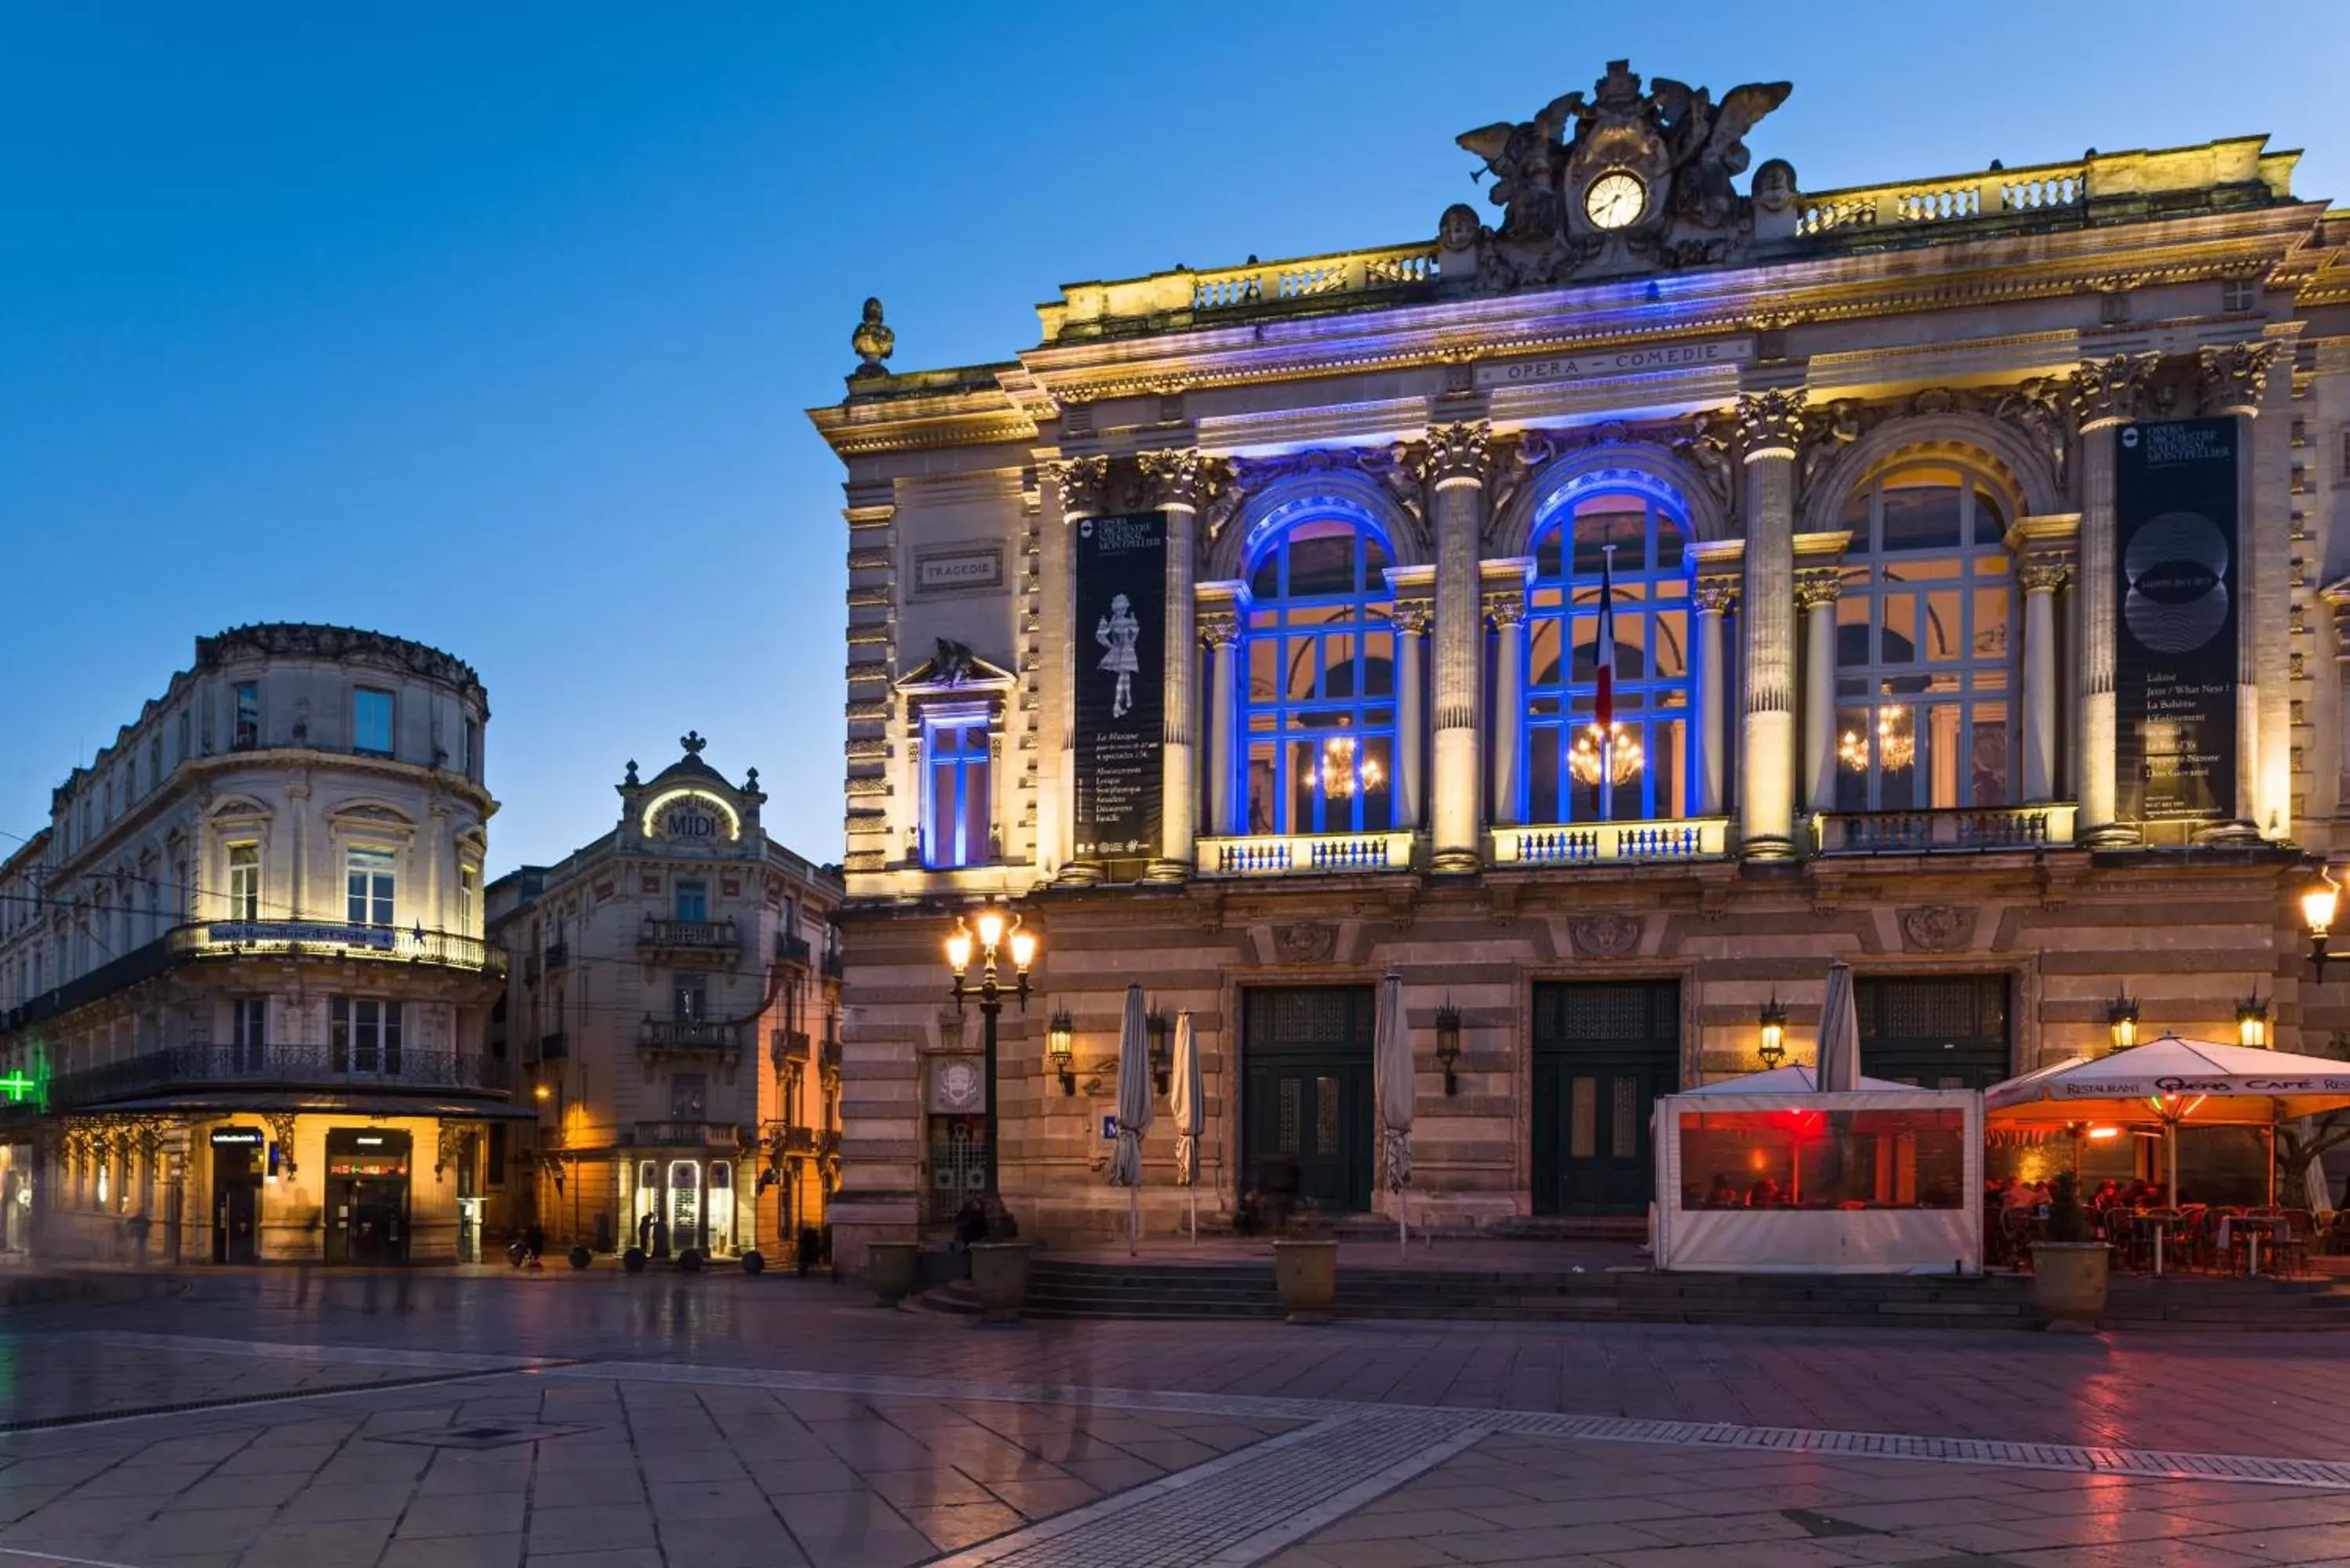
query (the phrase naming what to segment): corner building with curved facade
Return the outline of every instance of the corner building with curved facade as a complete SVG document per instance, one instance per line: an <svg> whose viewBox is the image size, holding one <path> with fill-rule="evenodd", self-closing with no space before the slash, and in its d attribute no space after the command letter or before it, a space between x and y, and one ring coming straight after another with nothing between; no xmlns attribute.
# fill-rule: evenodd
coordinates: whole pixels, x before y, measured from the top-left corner
<svg viewBox="0 0 2350 1568"><path fill-rule="evenodd" d="M1638 1220L1651 1199L1649 1108L1657 1095L1755 1066L1761 1016L1783 1005L1791 1060L1809 1058L1829 962L1853 964L1870 1075L1977 1085L2106 1043L2120 996L2141 1033L2233 1039L2249 999L2280 1048L2328 1050L2350 1022L2350 991L2310 983L2293 880L2342 837L2350 499L2350 219L2292 192L2294 158L2258 137L1812 193L1777 160L1742 177L1784 83L1703 95L1614 66L1586 97L1460 138L1500 209L1447 211L1433 242L1063 288L1034 347L998 365L897 371L894 335L869 304L846 397L811 414L846 468L847 566L843 1241L902 1238L951 1212L980 1132L976 1021L951 1007L940 945L953 916L1000 900L1042 938L1032 1001L1005 1013L998 1094L1003 1192L1027 1232L1059 1241L1115 1232L1126 1201L1106 1180L1122 990L1192 1015L1205 1054L1204 1211L1228 1216L1243 1189L1292 1183L1327 1212L1392 1211L1375 1182L1370 1032L1379 977L1400 974L1418 1072L1411 1215L1442 1229ZM1148 1223L1170 1228L1183 1206L1163 1098L1142 1192ZM1064 1011L1074 1040L1065 1079L1047 1034ZM2209 1182L2243 1174L2215 1144Z"/></svg>
<svg viewBox="0 0 2350 1568"><path fill-rule="evenodd" d="M484 941L485 827L496 806L484 784L487 695L473 669L448 654L403 639L336 627L265 623L197 639L194 662L55 793L50 821L0 867L0 1245L47 1258L159 1262L421 1262L478 1258L484 1231L503 1234L517 1184L504 1163L508 1123L536 1116L513 1105L503 1050L485 1050L486 1021L504 987L505 954Z"/></svg>

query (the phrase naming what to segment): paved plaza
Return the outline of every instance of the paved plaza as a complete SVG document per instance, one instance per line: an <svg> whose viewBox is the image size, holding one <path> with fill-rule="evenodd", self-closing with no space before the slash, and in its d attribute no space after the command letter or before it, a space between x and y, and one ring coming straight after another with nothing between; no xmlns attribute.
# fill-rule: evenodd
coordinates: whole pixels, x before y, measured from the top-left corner
<svg viewBox="0 0 2350 1568"><path fill-rule="evenodd" d="M764 1565L1386 1568L1443 1564L2018 1564L2037 1568L2350 1562L2350 1336L2171 1333L2113 1336L1608 1325L1078 1323L984 1329L962 1319L873 1307L859 1291L815 1280L434 1273L196 1275L176 1301L18 1309L0 1318L0 1563L613 1568Z"/></svg>

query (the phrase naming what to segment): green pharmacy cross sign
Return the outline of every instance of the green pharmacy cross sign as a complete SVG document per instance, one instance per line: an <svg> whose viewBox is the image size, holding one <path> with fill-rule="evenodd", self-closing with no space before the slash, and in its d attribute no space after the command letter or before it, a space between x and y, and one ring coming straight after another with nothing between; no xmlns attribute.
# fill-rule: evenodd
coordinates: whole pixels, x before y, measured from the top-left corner
<svg viewBox="0 0 2350 1568"><path fill-rule="evenodd" d="M5 1093L11 1102L22 1102L36 1091L36 1085L35 1081L20 1071L0 1075L0 1093Z"/></svg>

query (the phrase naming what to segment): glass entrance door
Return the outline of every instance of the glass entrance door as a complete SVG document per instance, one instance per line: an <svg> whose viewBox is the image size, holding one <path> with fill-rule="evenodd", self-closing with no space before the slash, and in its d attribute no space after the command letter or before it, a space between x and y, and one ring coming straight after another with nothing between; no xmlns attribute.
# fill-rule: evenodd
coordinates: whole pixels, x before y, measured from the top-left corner
<svg viewBox="0 0 2350 1568"><path fill-rule="evenodd" d="M1253 988L1245 993L1243 1011L1243 1178L1276 1216L1287 1200L1305 1200L1322 1213L1361 1213L1370 1210L1375 1158L1372 1045L1376 992L1367 987Z"/></svg>
<svg viewBox="0 0 2350 1568"><path fill-rule="evenodd" d="M1669 981L1535 986L1532 1120L1533 1204L1537 1214L1629 1214L1644 1212L1653 1192L1652 1110L1655 1099L1679 1086L1679 985Z"/></svg>
<svg viewBox="0 0 2350 1568"><path fill-rule="evenodd" d="M257 1148L240 1143L214 1143L212 1149L213 1220L212 1259L216 1263L250 1264L257 1262L257 1229L262 1185Z"/></svg>
<svg viewBox="0 0 2350 1568"><path fill-rule="evenodd" d="M676 1160L669 1165L670 1227L671 1245L680 1251L689 1247L707 1251L701 1227L703 1210L700 1163L691 1160Z"/></svg>
<svg viewBox="0 0 2350 1568"><path fill-rule="evenodd" d="M329 1128L327 1137L327 1211L326 1260L330 1262L393 1263L407 1261L411 1136L404 1132L371 1128Z"/></svg>

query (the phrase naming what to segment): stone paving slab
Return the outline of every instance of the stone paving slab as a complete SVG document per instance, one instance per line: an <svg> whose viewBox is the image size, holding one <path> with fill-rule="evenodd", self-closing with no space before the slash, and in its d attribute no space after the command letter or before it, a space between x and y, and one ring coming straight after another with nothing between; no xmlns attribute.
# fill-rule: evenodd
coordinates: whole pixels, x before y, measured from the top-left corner
<svg viewBox="0 0 2350 1568"><path fill-rule="evenodd" d="M446 1355L393 1348L283 1345L136 1334L89 1333L0 1338L0 1430L93 1420L124 1414L284 1398L515 1369L544 1364L536 1358Z"/></svg>
<svg viewBox="0 0 2350 1568"><path fill-rule="evenodd" d="M1699 1568L1911 1563L1924 1568L2220 1568L2350 1557L2350 1490L2251 1497L2240 1483L2162 1481L2108 1475L2019 1475L1952 1462L1907 1469L1898 1461L1861 1457L1723 1454L1669 1447L1645 1451L1585 1441L1496 1433L1263 1562L1263 1568L1440 1568L1465 1563L1505 1568Z"/></svg>
<svg viewBox="0 0 2350 1568"><path fill-rule="evenodd" d="M799 1564L900 1568L963 1555L973 1562L1419 1565L1456 1563L1829 1563L1907 1561L2099 1568L2350 1559L2349 1346L2318 1334L2082 1336L1565 1325L1038 1324L1002 1331L866 1305L855 1292L804 1282L645 1281L581 1291L506 1281L419 1278L404 1311L341 1281L307 1295L264 1277L191 1306L0 1318L9 1397L82 1424L0 1434L0 1563L75 1561L129 1568L267 1568ZM158 1388L193 1396L190 1412L137 1417ZM225 1405L259 1388L276 1403Z"/></svg>

